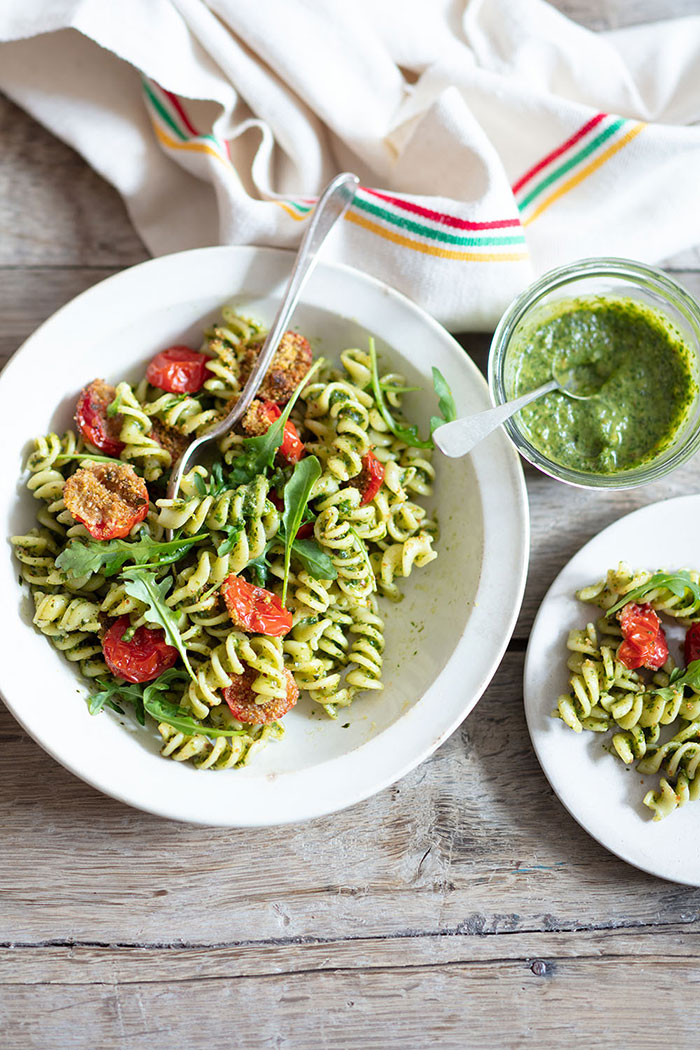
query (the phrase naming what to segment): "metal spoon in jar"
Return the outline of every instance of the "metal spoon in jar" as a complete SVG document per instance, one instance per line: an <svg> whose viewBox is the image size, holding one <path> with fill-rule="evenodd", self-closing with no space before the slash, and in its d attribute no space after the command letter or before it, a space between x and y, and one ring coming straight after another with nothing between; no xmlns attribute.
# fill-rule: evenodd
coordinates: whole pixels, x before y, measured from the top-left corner
<svg viewBox="0 0 700 1050"><path fill-rule="evenodd" d="M240 395L227 415L193 441L173 466L167 490L168 500L177 498L183 476L198 457L204 446L230 431L245 415L263 380L276 350L287 328L305 282L315 266L320 248L333 227L352 204L359 181L355 174L344 173L335 177L324 190L315 207L300 245L282 301L250 375Z"/></svg>
<svg viewBox="0 0 700 1050"><path fill-rule="evenodd" d="M548 393L558 391L576 400L587 400L596 395L608 377L600 374L594 365L568 365L561 354L556 354L552 363L552 379L547 383L517 398L482 412L461 418L438 427L433 434L434 443L449 458L458 458L466 455L485 438L525 406Z"/></svg>

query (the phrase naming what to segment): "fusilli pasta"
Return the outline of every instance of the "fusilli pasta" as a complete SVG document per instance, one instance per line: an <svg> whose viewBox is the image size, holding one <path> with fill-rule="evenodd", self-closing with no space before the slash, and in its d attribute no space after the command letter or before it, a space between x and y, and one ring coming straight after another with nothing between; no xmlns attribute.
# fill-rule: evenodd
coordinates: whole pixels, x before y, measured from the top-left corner
<svg viewBox="0 0 700 1050"><path fill-rule="evenodd" d="M238 396L265 332L227 306L219 323L206 330L201 351L185 351L205 376L197 385L160 379L163 361L138 383L93 381L80 396L101 425L84 426L77 411L78 431L39 437L27 463L27 486L37 502L37 526L11 539L23 579L34 596L34 624L91 683L90 710L133 702L137 717L155 719L163 756L204 769L229 769L246 763L263 745L282 736L280 719L303 689L332 718L360 693L381 691L385 633L376 595L400 600L398 581L433 560L437 526L420 501L431 495L435 474L428 447L412 447L382 407L382 397L398 420L406 381L394 372L377 377L374 350L343 349L338 370L325 365L306 383L311 353L303 337L291 335L274 383L280 389L280 368L291 370L282 387L293 392L288 421L275 422L291 394L265 408L271 422L259 430L225 435L210 466L198 465L184 476L177 499L164 498L168 472L187 441L206 432ZM94 464L117 464L151 500L117 532L96 534L94 519L77 516L75 500L106 478L108 504L120 472ZM568 724L589 726L593 711L611 719L591 681L583 699L572 699ZM300 476L315 470L298 515L294 518ZM589 659L601 659L593 634L586 643ZM300 453L285 452L287 434L294 433Z"/></svg>

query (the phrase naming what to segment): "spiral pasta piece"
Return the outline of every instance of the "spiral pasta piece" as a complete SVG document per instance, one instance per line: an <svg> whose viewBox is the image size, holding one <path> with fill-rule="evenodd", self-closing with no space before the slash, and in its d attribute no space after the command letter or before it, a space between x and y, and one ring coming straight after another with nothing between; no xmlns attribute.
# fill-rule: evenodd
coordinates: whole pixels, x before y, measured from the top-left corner
<svg viewBox="0 0 700 1050"><path fill-rule="evenodd" d="M100 628L99 614L100 609L97 604L71 594L61 593L44 594L40 591L34 591L35 608L34 623L45 635L62 635L73 631L98 632Z"/></svg>
<svg viewBox="0 0 700 1050"><path fill-rule="evenodd" d="M383 515L383 504L379 496L370 504L362 505L362 497L358 487L349 485L316 501L316 510L321 513L331 508L336 508L338 519L347 522L362 541L380 541L386 536L389 513Z"/></svg>
<svg viewBox="0 0 700 1050"><path fill-rule="evenodd" d="M260 698L259 703L286 696L287 680L285 675L282 643L281 639L258 635L249 637L234 629L213 651L208 661L199 667L195 681L191 682L186 693L187 704L197 719L206 718L211 708L223 703L222 690L232 685L232 676L243 674L247 665L257 671L257 677L253 680L252 689Z"/></svg>
<svg viewBox="0 0 700 1050"><path fill-rule="evenodd" d="M10 541L20 563L22 578L33 587L41 588L51 586L50 578L55 568L55 560L60 551L52 532L45 528L41 529L34 528L24 535L13 536Z"/></svg>
<svg viewBox="0 0 700 1050"><path fill-rule="evenodd" d="M120 433L120 439L125 446L121 453L121 458L139 468L147 482L155 480L171 466L171 455L151 434L153 428L151 419L129 384L121 381L116 388L115 399L118 403L123 422Z"/></svg>
<svg viewBox="0 0 700 1050"><path fill-rule="evenodd" d="M76 599L73 595L47 594L39 590L33 590L35 607L34 624L69 661L77 663L80 671L88 679L107 672L107 667L102 658L102 647L96 634L99 624L99 611L96 605L83 599Z"/></svg>
<svg viewBox="0 0 700 1050"><path fill-rule="evenodd" d="M243 736L210 738L203 734L186 735L166 723L158 723L158 730L164 742L161 753L164 757L169 757L179 762L192 761L196 768L201 770L212 769L216 770L229 769L245 765L268 741L280 739L283 734L282 728L277 724L247 727Z"/></svg>
<svg viewBox="0 0 700 1050"><path fill-rule="evenodd" d="M359 474L362 469L362 460L369 450L370 442L368 433L369 419L367 408L362 402L356 388L354 395L349 394L342 383L330 384L321 392L313 403L314 409L319 409L322 404L328 404L328 422L335 435L322 453L323 471L312 490L312 498L337 491L341 485ZM328 387L336 387L332 393L328 394ZM313 414L310 408L309 415L312 422Z"/></svg>
<svg viewBox="0 0 700 1050"><path fill-rule="evenodd" d="M225 534L229 530L233 530L227 565L228 572L240 572L250 561L261 555L268 540L275 536L279 527L279 512L267 498L269 483L262 474L251 482L226 491L219 495L195 496L184 498L157 500L159 510L158 521L161 527L181 530L187 535L193 535L204 530Z"/></svg>
<svg viewBox="0 0 700 1050"><path fill-rule="evenodd" d="M181 434L194 437L203 434L221 415L221 410L216 408L205 409L197 398L187 395L173 395L169 393L164 393L153 401L143 403L144 412L152 419L156 418L167 426L175 429Z"/></svg>
<svg viewBox="0 0 700 1050"><path fill-rule="evenodd" d="M430 450L411 448L406 447L401 453L400 462L404 472L403 477L403 485L407 492L412 492L420 496L426 497L432 494L435 477L435 469L430 460L431 454Z"/></svg>
<svg viewBox="0 0 700 1050"><path fill-rule="evenodd" d="M401 594L395 582L396 577L408 578L414 566L421 567L428 564L438 556L432 547L432 537L424 530L402 542L392 544L382 551L372 555L372 564L378 585L383 595L394 601L400 600Z"/></svg>
<svg viewBox="0 0 700 1050"><path fill-rule="evenodd" d="M226 402L240 392L240 382L241 360L246 347L264 338L264 331L260 325L253 321L237 314L230 308L224 307L222 311L222 322L206 330L203 349L212 355L207 367L213 375L204 382L204 391Z"/></svg>
<svg viewBox="0 0 700 1050"><path fill-rule="evenodd" d="M348 662L357 665L347 673L346 683L358 690L381 690L383 686L381 680L384 646L383 622L377 613L376 602L367 607L359 607L353 610L350 632L354 637L347 656Z"/></svg>
<svg viewBox="0 0 700 1050"><path fill-rule="evenodd" d="M337 506L330 506L321 512L317 518L314 527L314 534L319 544L326 549L337 572L337 585L343 593L358 600L367 598L376 588L376 580L366 547L350 523L341 517Z"/></svg>

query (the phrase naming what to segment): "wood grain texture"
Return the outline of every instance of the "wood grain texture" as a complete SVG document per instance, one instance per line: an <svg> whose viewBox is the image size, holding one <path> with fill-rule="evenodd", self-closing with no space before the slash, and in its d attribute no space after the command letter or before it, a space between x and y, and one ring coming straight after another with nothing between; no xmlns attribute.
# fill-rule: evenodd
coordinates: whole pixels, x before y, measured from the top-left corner
<svg viewBox="0 0 700 1050"><path fill-rule="evenodd" d="M199 828L162 821L105 798L58 766L0 708L0 1026L2 1046L54 1050L268 1047L278 1050L455 1047L541 1048L694 1045L699 1016L700 891L664 883L628 867L588 838L553 796L532 752L522 712L522 655L537 606L555 575L580 545L627 510L700 487L700 460L653 487L616 495L571 490L526 467L532 519L532 558L526 596L513 643L489 690L468 720L435 755L392 788L345 812L292 828L250 831ZM147 256L119 198L79 157L6 100L0 99L0 358L5 359L52 312L96 281ZM698 12L694 0L557 0L555 7L596 29ZM694 247L663 264L700 297L700 249ZM464 336L462 343L483 369L488 351L488 336Z"/></svg>
<svg viewBox="0 0 700 1050"><path fill-rule="evenodd" d="M145 953L116 951L32 952L25 963L22 982L13 973L17 953L8 953L0 968L9 977L0 983L3 1028L23 1045L65 1050L148 1048L155 1050L184 1046L276 1048L305 1047L358 1050L381 1044L391 1050L501 1046L511 1049L533 1046L622 1047L634 1032L634 1046L647 1050L685 1042L700 1019L698 999L698 950L692 938L679 935L671 948L652 935L605 939L588 935L540 938L535 947L523 939L499 938L499 947L470 938L392 942L359 942L351 946L296 946L249 953L250 963L239 951L175 952L160 955L158 971ZM653 983L664 1010L650 1011L647 979L656 971L661 976ZM645 980L629 981L631 965Z"/></svg>
<svg viewBox="0 0 700 1050"><path fill-rule="evenodd" d="M2 145L2 161L0 165L0 265L126 266L148 257L140 238L128 220L124 206L116 191L87 166L72 149L57 139L0 94L0 141Z"/></svg>

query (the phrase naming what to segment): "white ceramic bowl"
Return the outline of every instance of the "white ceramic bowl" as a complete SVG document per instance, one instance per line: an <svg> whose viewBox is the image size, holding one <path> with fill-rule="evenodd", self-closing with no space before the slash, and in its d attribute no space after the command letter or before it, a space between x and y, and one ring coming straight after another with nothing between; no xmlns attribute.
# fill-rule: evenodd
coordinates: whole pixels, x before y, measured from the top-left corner
<svg viewBox="0 0 700 1050"><path fill-rule="evenodd" d="M359 699L334 722L302 700L285 719L286 735L242 770L206 772L159 757L159 735L110 711L90 717L84 699L86 691L72 668L31 625L31 603L8 545L0 566L0 586L5 597L0 614L4 658L0 663L0 689L10 710L37 742L64 766L100 790L131 805L171 818L222 826L258 826L297 821L332 812L364 798L395 781L437 748L475 705L497 667L510 636L521 601L527 565L529 535L526 496L518 456L504 435L494 435L466 461L439 461L435 500L441 527L437 561L410 577L402 604L383 603L386 622L385 690ZM293 256L274 249L222 247L187 252L150 261L123 272L88 290L48 320L12 359L0 379L0 487L4 535L22 533L33 525L36 503L19 480L32 437L69 427L78 390L97 375L112 381L137 377L153 354L173 342L199 343L201 332L225 302L234 302L244 312L269 324L287 278ZM435 407L430 374L436 364L450 382L460 412L482 410L490 405L485 381L457 343L431 318L391 288L348 268L321 264L310 279L293 321L318 351L332 358L349 345L367 346L367 333L374 334L385 365L431 393L410 394L406 409L424 430Z"/></svg>

